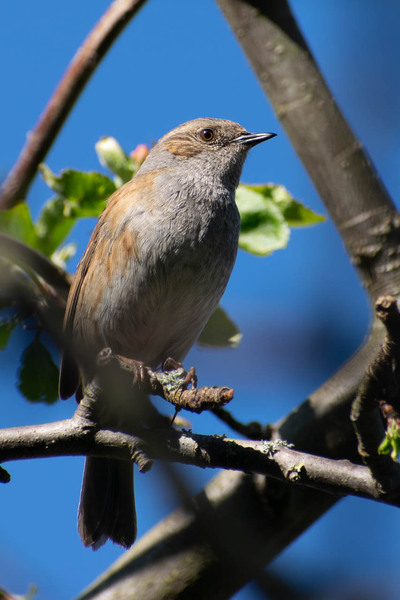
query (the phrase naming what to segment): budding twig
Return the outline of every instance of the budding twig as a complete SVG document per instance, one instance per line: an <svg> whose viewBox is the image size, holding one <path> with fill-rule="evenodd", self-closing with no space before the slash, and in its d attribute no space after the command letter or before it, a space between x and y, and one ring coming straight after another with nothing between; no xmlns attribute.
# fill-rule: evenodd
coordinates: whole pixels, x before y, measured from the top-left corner
<svg viewBox="0 0 400 600"><path fill-rule="evenodd" d="M140 387L141 392L147 394L158 395L174 405L177 410L184 409L196 413L221 407L228 403L233 398L234 390L227 387L205 387L197 388L197 376L194 367L186 371L181 364L169 358L164 364L162 372L155 372L139 361L115 355L108 347L99 354L100 380L104 379L105 372L119 370L123 373L130 373L136 386ZM191 385L191 389L187 389Z"/></svg>

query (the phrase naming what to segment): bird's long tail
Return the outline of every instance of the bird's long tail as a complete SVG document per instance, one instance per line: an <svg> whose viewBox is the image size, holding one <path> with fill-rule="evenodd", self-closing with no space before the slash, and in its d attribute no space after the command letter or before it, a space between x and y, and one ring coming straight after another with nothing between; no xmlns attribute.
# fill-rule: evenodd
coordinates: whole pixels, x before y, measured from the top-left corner
<svg viewBox="0 0 400 600"><path fill-rule="evenodd" d="M96 457L88 457L85 462L83 481L78 513L78 530L84 545L95 550L99 548L109 539L127 549L134 543L137 531L134 495L133 464L129 461Z"/></svg>

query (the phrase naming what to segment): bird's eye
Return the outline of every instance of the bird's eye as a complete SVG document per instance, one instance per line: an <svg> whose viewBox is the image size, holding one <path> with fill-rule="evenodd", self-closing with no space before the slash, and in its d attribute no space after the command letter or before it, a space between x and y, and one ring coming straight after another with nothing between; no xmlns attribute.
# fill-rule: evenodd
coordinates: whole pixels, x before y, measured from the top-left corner
<svg viewBox="0 0 400 600"><path fill-rule="evenodd" d="M206 128L206 129L201 130L200 135L201 139L206 142L209 142L213 140L214 138L214 133L213 129Z"/></svg>

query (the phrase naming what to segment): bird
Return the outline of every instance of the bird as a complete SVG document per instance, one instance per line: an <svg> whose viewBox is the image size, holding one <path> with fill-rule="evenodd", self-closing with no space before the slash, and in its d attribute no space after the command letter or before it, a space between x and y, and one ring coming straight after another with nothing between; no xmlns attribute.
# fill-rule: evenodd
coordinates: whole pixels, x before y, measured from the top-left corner
<svg viewBox="0 0 400 600"><path fill-rule="evenodd" d="M112 194L98 220L76 272L67 300L64 322L64 335L80 352L78 357L68 350L61 356L59 390L60 397L65 399L76 393L78 400L95 374L97 354L104 348L124 357L141 361L153 370L159 368L168 357L181 362L195 342L218 304L227 284L236 259L241 219L235 201L235 194L249 148L276 136L272 133L251 133L237 123L225 119L199 118L184 123L164 135L153 147L135 176ZM132 461L90 456L86 458L78 514L78 530L84 545L96 550L108 540L128 549L134 542L137 533ZM101 426L123 430L125 414L116 414Z"/></svg>

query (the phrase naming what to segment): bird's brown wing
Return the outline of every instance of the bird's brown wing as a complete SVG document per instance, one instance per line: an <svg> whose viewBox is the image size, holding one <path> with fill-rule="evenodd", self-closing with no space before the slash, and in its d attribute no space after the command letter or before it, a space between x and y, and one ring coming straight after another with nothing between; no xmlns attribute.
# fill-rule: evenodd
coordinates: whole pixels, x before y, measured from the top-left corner
<svg viewBox="0 0 400 600"><path fill-rule="evenodd" d="M75 393L80 384L79 371L72 346L74 335L74 323L76 315L81 309L80 304L88 310L84 303L85 289L90 287L96 282L97 272L109 254L118 229L121 215L127 212L128 208L132 208L138 202L147 204L151 211L151 196L154 173L138 175L120 188L111 196L97 223L85 252L78 266L77 271L70 289L65 312L63 329L67 348L61 353L60 364L59 395L63 399L68 398ZM135 255L134 243L131 239L129 251ZM85 351L81 347L77 347L79 351Z"/></svg>
<svg viewBox="0 0 400 600"><path fill-rule="evenodd" d="M96 238L98 234L99 221L94 231L87 249L78 266L76 274L72 282L67 302L64 320L63 329L66 346L72 345L73 335L73 325L78 301L82 287L90 265L91 261L96 249ZM61 353L60 362L59 395L61 399L67 399L75 393L80 383L79 370L76 362L73 356L73 349L68 347Z"/></svg>

